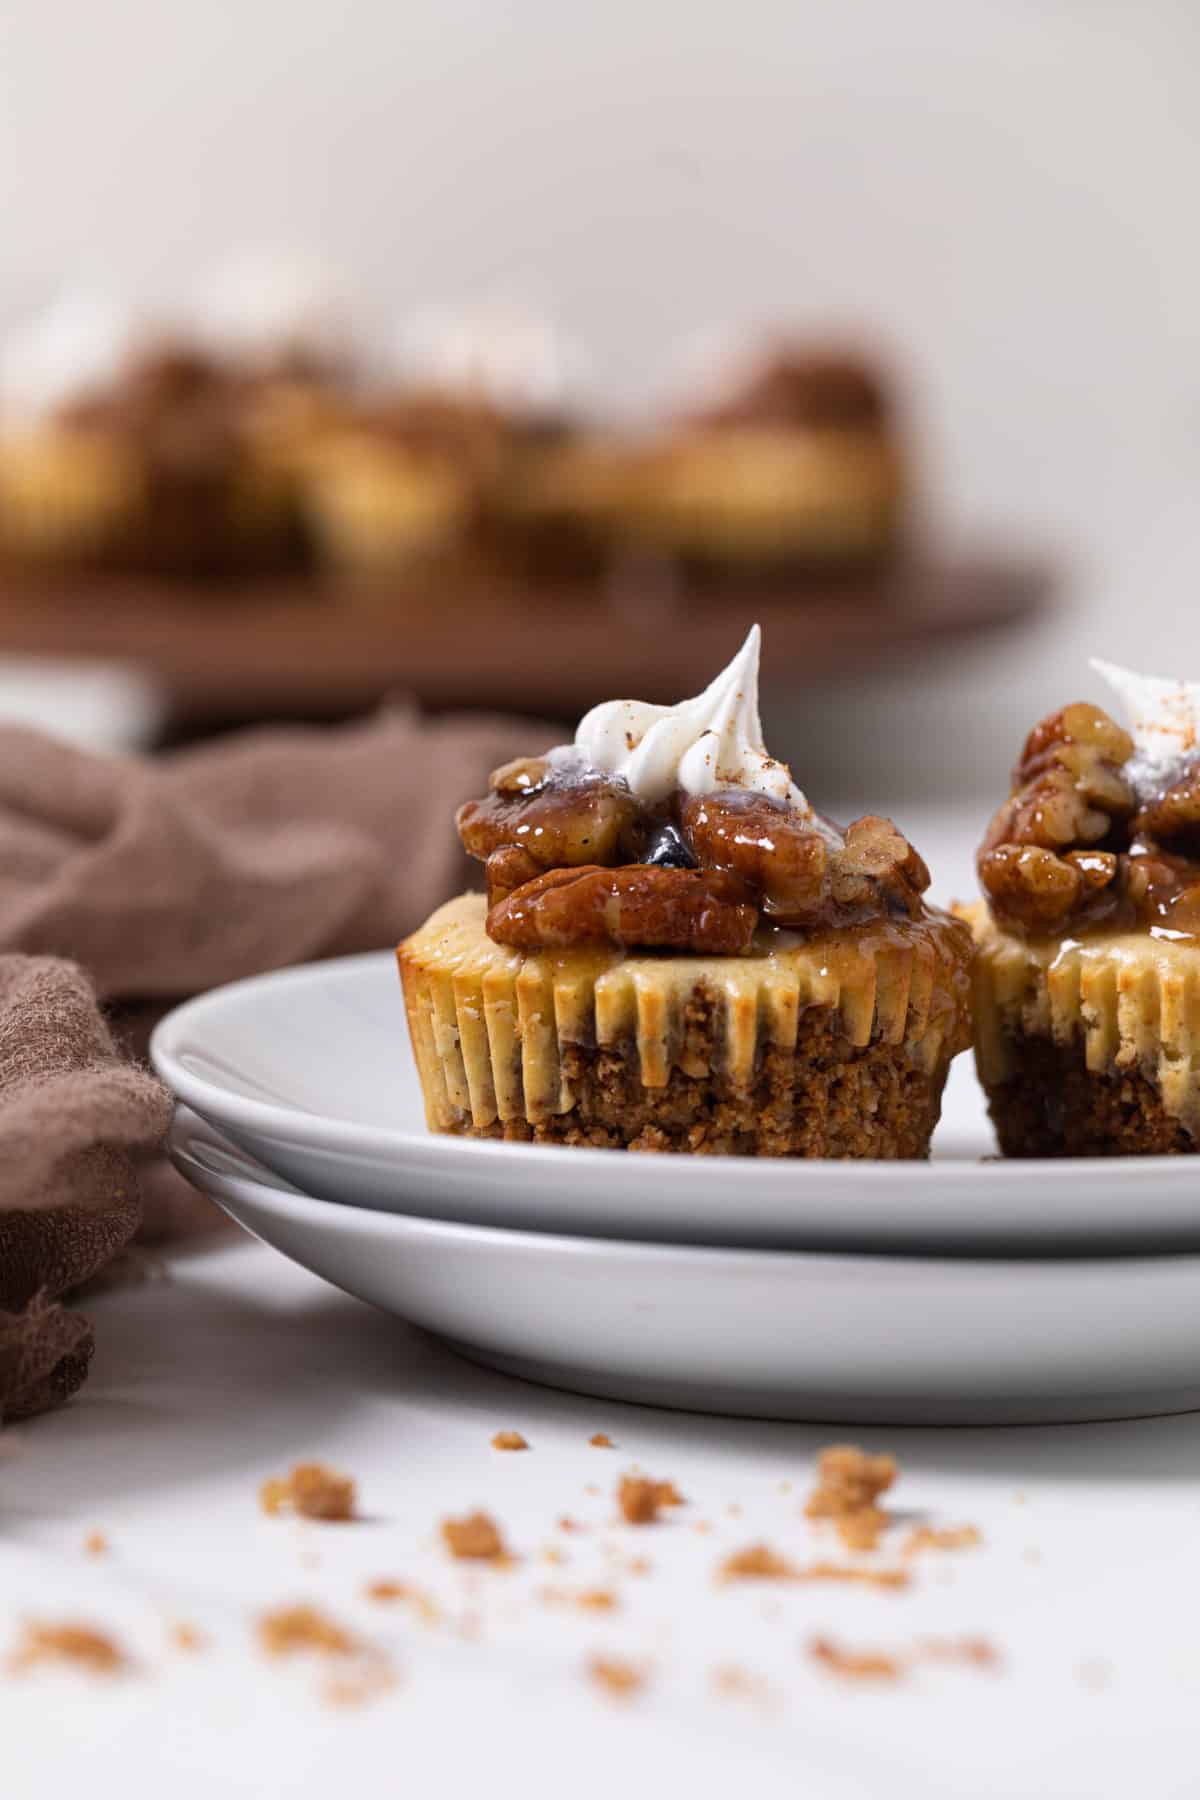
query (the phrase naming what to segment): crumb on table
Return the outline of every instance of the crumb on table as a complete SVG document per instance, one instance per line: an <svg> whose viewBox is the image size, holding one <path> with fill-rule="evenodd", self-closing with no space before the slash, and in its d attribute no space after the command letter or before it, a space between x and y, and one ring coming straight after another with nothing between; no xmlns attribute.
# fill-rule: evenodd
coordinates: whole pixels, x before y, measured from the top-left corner
<svg viewBox="0 0 1200 1800"><path fill-rule="evenodd" d="M454 1558L464 1560L489 1561L498 1565L507 1563L511 1560L498 1527L488 1513L478 1510L460 1519L448 1518L442 1521L441 1533L444 1542Z"/></svg>
<svg viewBox="0 0 1200 1800"><path fill-rule="evenodd" d="M805 1506L806 1515L811 1518L836 1517L864 1509L874 1504L881 1494L891 1488L898 1472L895 1459L888 1455L870 1456L856 1445L833 1445L823 1450L818 1457L817 1483Z"/></svg>
<svg viewBox="0 0 1200 1800"><path fill-rule="evenodd" d="M917 1654L927 1660L990 1669L998 1667L1001 1660L999 1653L989 1639L976 1635L953 1638L934 1636L923 1638L918 1645Z"/></svg>
<svg viewBox="0 0 1200 1800"><path fill-rule="evenodd" d="M852 1551L869 1551L877 1549L881 1535L890 1521L887 1513L876 1507L870 1506L835 1518L832 1523L844 1547Z"/></svg>
<svg viewBox="0 0 1200 1800"><path fill-rule="evenodd" d="M975 1525L965 1524L959 1526L938 1528L927 1526L920 1526L913 1529L902 1546L902 1553L908 1557L925 1550L945 1551L976 1547L982 1543L982 1534Z"/></svg>
<svg viewBox="0 0 1200 1800"><path fill-rule="evenodd" d="M91 1530L84 1539L84 1546L85 1553L91 1556L102 1556L108 1553L111 1545L106 1534L99 1530Z"/></svg>
<svg viewBox="0 0 1200 1800"><path fill-rule="evenodd" d="M575 1592L559 1586L544 1586L536 1592L540 1604L550 1608L572 1607L583 1611L608 1612L616 1610L619 1603L616 1593L612 1589L598 1588L583 1589Z"/></svg>
<svg viewBox="0 0 1200 1800"><path fill-rule="evenodd" d="M55 1623L29 1620L24 1626L21 1638L9 1659L10 1672L21 1673L43 1662L62 1662L94 1674L112 1675L131 1667L130 1659L110 1635L88 1624L71 1621Z"/></svg>
<svg viewBox="0 0 1200 1800"><path fill-rule="evenodd" d="M616 1447L613 1441L609 1435L603 1432L596 1432L588 1439L590 1447L612 1448Z"/></svg>
<svg viewBox="0 0 1200 1800"><path fill-rule="evenodd" d="M865 1585L887 1590L901 1590L910 1586L911 1576L909 1569L897 1567L878 1568L859 1564L843 1564L819 1561L795 1570L795 1579L802 1582L823 1582Z"/></svg>
<svg viewBox="0 0 1200 1800"><path fill-rule="evenodd" d="M818 1457L817 1482L805 1505L805 1513L808 1518L832 1520L844 1545L851 1550L873 1550L889 1520L875 1502L894 1484L898 1471L895 1459L888 1455L871 1456L855 1445L829 1445Z"/></svg>
<svg viewBox="0 0 1200 1800"><path fill-rule="evenodd" d="M615 1698L624 1699L632 1698L645 1684L646 1676L642 1668L626 1659L612 1656L595 1655L590 1658L587 1668L591 1680Z"/></svg>
<svg viewBox="0 0 1200 1800"><path fill-rule="evenodd" d="M192 1623L185 1621L178 1621L171 1626L170 1633L171 1642L176 1649L191 1653L202 1649L205 1644L204 1634Z"/></svg>
<svg viewBox="0 0 1200 1800"><path fill-rule="evenodd" d="M306 1603L276 1609L263 1615L258 1622L257 1631L261 1648L270 1656L281 1657L300 1652L315 1652L325 1655L350 1656L361 1648L354 1635L316 1608Z"/></svg>
<svg viewBox="0 0 1200 1800"><path fill-rule="evenodd" d="M714 1691L723 1696L748 1699L763 1702L771 1697L770 1685L765 1676L737 1664L722 1664L712 1670L711 1684Z"/></svg>
<svg viewBox="0 0 1200 1800"><path fill-rule="evenodd" d="M272 1516L288 1511L303 1517L329 1522L345 1522L355 1518L356 1489L354 1480L317 1462L295 1465L288 1476L268 1479L260 1488L260 1503L263 1511Z"/></svg>
<svg viewBox="0 0 1200 1800"><path fill-rule="evenodd" d="M410 1582L393 1578L376 1578L368 1583L365 1590L367 1598L377 1604L406 1604L423 1623L434 1624L440 1617L440 1611L436 1602L428 1591Z"/></svg>
<svg viewBox="0 0 1200 1800"><path fill-rule="evenodd" d="M810 1656L828 1672L846 1680L870 1682L896 1681L903 1675L902 1660L893 1654L875 1650L848 1650L825 1637L816 1637L809 1643Z"/></svg>
<svg viewBox="0 0 1200 1800"><path fill-rule="evenodd" d="M634 1524L646 1524L655 1522L661 1509L686 1503L672 1480L661 1481L628 1473L620 1479L617 1491L619 1509L626 1522Z"/></svg>
<svg viewBox="0 0 1200 1800"><path fill-rule="evenodd" d="M368 1658L350 1672L333 1675L325 1682L320 1695L326 1705L343 1708L362 1706L395 1688L399 1684L396 1672L388 1659L377 1655Z"/></svg>
<svg viewBox="0 0 1200 1800"><path fill-rule="evenodd" d="M512 1429L504 1429L495 1433L491 1440L492 1447L499 1451L524 1451L530 1448L529 1443L519 1431Z"/></svg>
<svg viewBox="0 0 1200 1800"><path fill-rule="evenodd" d="M735 1580L795 1580L798 1572L794 1564L764 1543L760 1542L748 1546L726 1557L718 1568L718 1580L725 1582Z"/></svg>

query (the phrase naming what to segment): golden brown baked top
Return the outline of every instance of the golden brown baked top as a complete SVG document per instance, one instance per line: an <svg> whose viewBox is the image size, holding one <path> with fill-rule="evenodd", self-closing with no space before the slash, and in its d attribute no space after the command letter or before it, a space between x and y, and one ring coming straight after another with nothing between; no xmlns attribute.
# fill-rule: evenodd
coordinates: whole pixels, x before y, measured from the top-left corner
<svg viewBox="0 0 1200 1800"><path fill-rule="evenodd" d="M636 797L621 777L600 773L581 758L522 758L493 772L489 794L458 809L457 825L466 851L486 864L489 909L486 929L495 942L526 951L591 944L668 949L723 955L747 952L760 921L807 934L881 918L923 918L928 872L919 855L890 821L868 815L844 832L767 794L730 785L700 796L677 789L655 804Z"/></svg>
<svg viewBox="0 0 1200 1800"><path fill-rule="evenodd" d="M1008 931L1033 938L1061 938L1088 932L1146 930L1158 935L1189 938L1200 934L1200 755L1186 755L1166 773L1148 777L1137 769L1133 739L1099 707L1077 702L1050 715L1031 731L1013 775L1011 793L990 824L978 856L978 872L994 919Z"/></svg>

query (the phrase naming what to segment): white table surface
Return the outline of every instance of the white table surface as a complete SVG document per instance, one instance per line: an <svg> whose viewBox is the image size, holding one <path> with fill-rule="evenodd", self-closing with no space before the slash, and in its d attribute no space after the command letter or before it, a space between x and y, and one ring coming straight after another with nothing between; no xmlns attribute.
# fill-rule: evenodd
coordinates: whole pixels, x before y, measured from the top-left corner
<svg viewBox="0 0 1200 1800"><path fill-rule="evenodd" d="M100 1343L91 1380L70 1408L7 1435L0 1463L0 1638L14 1642L21 1618L87 1620L113 1632L140 1664L137 1674L109 1680L53 1668L0 1680L0 1739L5 1800L76 1791L152 1796L395 1793L727 1794L738 1780L770 1795L1195 1795L1193 1715L1200 1693L1194 1597L1200 1572L1200 1416L1077 1428L866 1433L902 1463L895 1507L938 1524L978 1524L982 1548L918 1558L910 1591L713 1583L719 1557L759 1537L802 1562L829 1549L800 1511L824 1429L675 1415L573 1398L482 1371L256 1246L226 1243L177 1260L167 1276L92 1303ZM263 1660L252 1640L262 1609L306 1597L395 1653L400 1685L362 1709L333 1709L319 1699L320 1669ZM894 1688L843 1687L811 1666L802 1647L818 1631L857 1647L905 1648L923 1634L985 1634L1004 1655L998 1673L926 1666ZM255 1498L260 1480L312 1455L347 1470L359 1480L363 1523L325 1526L264 1517ZM522 1562L507 1573L452 1563L437 1544L437 1520L480 1504L492 1510ZM676 1481L690 1504L653 1528L614 1524L613 1485L630 1464ZM614 1704L584 1678L587 1655L607 1648L651 1662L651 1681L634 1702ZM428 1586L448 1615L436 1628L363 1599L365 1581L389 1574ZM611 1616L545 1607L538 1589L613 1583L622 1609ZM769 1703L714 1694L712 1671L731 1662L767 1679ZM190 1656L170 1646L169 1626L180 1619L200 1627L210 1645ZM529 1453L496 1453L490 1436L512 1426L529 1438ZM106 1556L84 1553L89 1530L108 1535ZM549 1568L539 1551L557 1542L571 1560ZM555 1529L565 1511L589 1528L571 1537ZM622 1567L640 1553L654 1564L644 1577ZM596 1429L617 1440L614 1452L588 1446Z"/></svg>

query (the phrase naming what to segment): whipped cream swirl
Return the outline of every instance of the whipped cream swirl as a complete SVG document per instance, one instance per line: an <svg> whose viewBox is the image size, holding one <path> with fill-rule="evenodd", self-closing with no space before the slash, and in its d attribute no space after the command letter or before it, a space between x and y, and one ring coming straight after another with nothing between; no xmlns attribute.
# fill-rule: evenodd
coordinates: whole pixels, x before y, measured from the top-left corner
<svg viewBox="0 0 1200 1800"><path fill-rule="evenodd" d="M1100 674L1122 701L1136 753L1125 769L1136 790L1159 784L1169 771L1200 752L1200 683L1148 676L1093 658L1090 666Z"/></svg>
<svg viewBox="0 0 1200 1800"><path fill-rule="evenodd" d="M622 778L636 797L651 805L662 801L677 789L697 797L735 786L766 795L816 819L809 802L792 781L788 766L767 754L757 705L761 632L756 623L734 659L700 695L669 707L632 700L617 700L596 705L579 723L574 746L551 753L558 758L579 757L599 771Z"/></svg>

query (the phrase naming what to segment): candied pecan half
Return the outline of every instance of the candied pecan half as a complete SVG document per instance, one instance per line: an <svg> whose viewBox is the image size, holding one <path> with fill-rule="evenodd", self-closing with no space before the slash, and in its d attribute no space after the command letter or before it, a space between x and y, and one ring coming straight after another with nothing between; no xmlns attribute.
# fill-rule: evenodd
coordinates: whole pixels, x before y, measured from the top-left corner
<svg viewBox="0 0 1200 1800"><path fill-rule="evenodd" d="M1200 868L1192 858L1159 849L1144 841L1137 843L1131 854L1122 858L1126 891L1140 921L1144 923L1159 923L1176 930L1194 933L1196 920L1200 917Z"/></svg>
<svg viewBox="0 0 1200 1800"><path fill-rule="evenodd" d="M1200 762L1192 762L1174 783L1145 803L1135 817L1134 828L1136 834L1196 858L1200 857Z"/></svg>
<svg viewBox="0 0 1200 1800"><path fill-rule="evenodd" d="M1062 923L1077 907L1083 890L1081 873L1071 862L1038 845L1003 843L980 854L979 875L997 919L1035 929L1049 929Z"/></svg>
<svg viewBox="0 0 1200 1800"><path fill-rule="evenodd" d="M551 766L545 757L519 757L499 766L489 777L489 789L508 798L515 795L529 795L544 785L550 776Z"/></svg>
<svg viewBox="0 0 1200 1800"><path fill-rule="evenodd" d="M829 906L829 842L804 817L769 796L738 790L684 799L679 819L685 843L703 868L733 872L761 891L765 911L773 917L784 916L791 922L820 922Z"/></svg>
<svg viewBox="0 0 1200 1800"><path fill-rule="evenodd" d="M891 822L868 815L852 824L840 845L831 842L804 816L765 796L735 791L685 801L680 818L689 847L704 866L731 870L762 892L764 913L774 922L800 929L850 923L876 913L916 912L930 877L921 858Z"/></svg>
<svg viewBox="0 0 1200 1800"><path fill-rule="evenodd" d="M917 912L931 878L923 859L890 820L868 814L853 823L847 830L844 845L833 853L830 882L831 897L840 909Z"/></svg>
<svg viewBox="0 0 1200 1800"><path fill-rule="evenodd" d="M638 806L625 785L597 776L550 770L535 786L521 786L522 773L534 780L536 764L508 765L495 773L504 785L481 800L465 802L459 809L456 821L461 840L468 853L484 862L496 850L515 843L527 851L541 868L612 864L622 859L625 844L636 825Z"/></svg>
<svg viewBox="0 0 1200 1800"><path fill-rule="evenodd" d="M726 872L631 865L616 869L590 866L549 870L516 890L489 910L486 929L495 942L526 951L606 943L621 947L659 947L725 955L747 950L759 916L744 882Z"/></svg>
<svg viewBox="0 0 1200 1800"><path fill-rule="evenodd" d="M1073 922L1110 920L1132 903L1126 855L1137 800L1123 767L1133 752L1132 739L1102 709L1079 702L1050 715L1031 731L1014 774L1011 796L992 818L977 860L980 879L997 920L1033 932L1049 932Z"/></svg>
<svg viewBox="0 0 1200 1800"><path fill-rule="evenodd" d="M492 908L518 888L533 880L543 872L540 866L522 846L509 844L494 851L488 858L485 866L488 907Z"/></svg>
<svg viewBox="0 0 1200 1800"><path fill-rule="evenodd" d="M1109 847L1124 848L1122 827L1135 810L1135 795L1121 768L1134 751L1131 738L1100 708L1077 702L1051 715L1032 730L1014 774L1010 798L996 813L983 842L984 853L1001 844L1031 845L1054 851L1095 846L1117 834L1122 840Z"/></svg>

